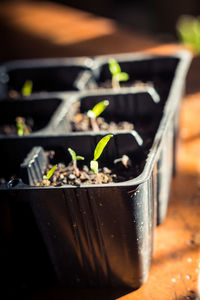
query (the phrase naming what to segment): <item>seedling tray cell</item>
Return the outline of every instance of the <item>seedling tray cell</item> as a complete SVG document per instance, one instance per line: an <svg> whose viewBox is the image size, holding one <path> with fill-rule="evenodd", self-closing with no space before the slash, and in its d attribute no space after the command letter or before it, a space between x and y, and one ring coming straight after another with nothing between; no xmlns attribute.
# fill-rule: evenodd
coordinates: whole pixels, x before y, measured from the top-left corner
<svg viewBox="0 0 200 300"><path fill-rule="evenodd" d="M162 101L165 102L167 99L175 74L177 68L180 62L180 56L164 56L166 57L159 56L139 55L135 55L128 54L124 55L112 55L118 61L122 71L129 73L129 79L126 83L121 82L122 86L132 85L137 82L147 83L151 83L154 87L160 96ZM105 86L105 83L111 80L111 75L109 70L108 61L110 57L106 56L97 57L98 66L95 71L96 75L96 79L97 83L100 87Z"/></svg>
<svg viewBox="0 0 200 300"><path fill-rule="evenodd" d="M137 288L146 280L153 250L153 239L156 214L155 207L156 198L153 196L155 187L152 174L148 180L140 184L134 184L134 179L126 182L107 185L96 185L66 186L53 188L29 186L19 186L21 193L27 195L27 200L31 206L59 280L66 286L126 286ZM88 135L80 136L52 137L50 144L46 138L36 138L32 140L31 144L43 146L45 150L55 150L55 162L63 161L68 162L70 158L66 151L69 146L86 157L86 164L91 156L89 149L93 149L101 136ZM126 140L127 144L126 154L132 158L135 165L133 178L140 176L144 166L147 149L139 146L131 134L116 134L110 142L109 149L104 150L100 163L110 167L113 160L125 153L121 146ZM37 157L34 150L25 160L22 166L23 172L25 167L39 179L37 170L38 164L42 163L40 150ZM28 183L28 177L24 177L23 181ZM16 185L12 190L19 189Z"/></svg>
<svg viewBox="0 0 200 300"><path fill-rule="evenodd" d="M63 120L65 132L73 130L71 122L77 111L78 106L77 105L80 101L79 109L81 113L87 113L88 110L93 108L98 102L105 100L105 99L109 101L109 104L104 111L101 116L108 122L112 121L118 123L124 121L130 122L134 125L134 129L142 136L148 136L148 132L155 132L158 127L163 111L163 105L160 105L160 103L155 103L151 96L148 92L148 88L125 88L119 91L114 91L110 89L106 90L102 90L83 92L73 96L68 104L68 109L67 114Z"/></svg>
<svg viewBox="0 0 200 300"><path fill-rule="evenodd" d="M51 119L60 105L64 101L60 98L52 98L32 98L28 100L26 99L7 99L0 101L0 125L2 129L0 133L0 138L6 137L6 135L3 130L3 126L7 125L16 127L16 117L23 117L26 122L30 119L32 130L31 135L35 134L41 134L44 129L45 131L49 124ZM18 134L17 133L11 133L11 135Z"/></svg>
<svg viewBox="0 0 200 300"><path fill-rule="evenodd" d="M14 87L19 93L25 80L34 78L27 78L26 70L33 69L33 76L41 76L36 71L41 67L48 71L50 87L46 87L46 83L41 80L41 86L35 84L35 93L46 90L40 100L44 104L39 113L42 122L29 137L0 137L0 177L5 180L0 186L1 205L2 222L0 223L1 253L3 284L7 290L9 278L11 286L22 291L24 286L33 291L55 282L55 277L65 285L78 287L89 286L128 286L136 289L146 280L152 256L155 224L163 222L167 209L172 174L175 168L175 148L178 131L178 121L180 106L180 101L184 91L184 81L191 58L187 52L183 51L170 56L157 57L144 54L113 55L120 63L122 70L129 73L131 83L136 81L151 82L160 96L160 102L156 104L143 90L143 96L125 88L119 91L102 90L102 86L110 77L107 64L108 56L96 57L92 60L79 58L72 60L27 61L25 66L20 61L0 66L0 97L5 98L9 89ZM105 115L106 118L120 119L119 112L128 119L134 120L137 129L144 141L142 146L134 139L133 132L115 133L110 143L109 151L105 149L100 164L105 163L110 167L113 160L126 153L133 159L135 166L133 179L112 185L45 187L37 187L30 182L26 165L19 167L34 147L41 147L45 150L55 150L55 163L62 159L68 162L70 158L66 147L70 147L85 157L88 164L90 154L99 139L105 132L97 135L93 133L70 132L69 120L63 119L68 113L72 104L80 99L82 112L92 104L103 100L104 96L109 98L111 105ZM50 92L68 89L68 84L63 77L68 65L80 66L81 70L73 79L71 93L55 94ZM31 104L26 111L25 101L19 110L25 114L38 111L32 104L32 96L26 99ZM49 72L56 70L55 75L60 81L57 86L57 79ZM12 112L14 105L14 99L8 110ZM137 105L130 101L134 93L134 98ZM94 77L99 90L95 90ZM51 104L47 104L47 98L51 98ZM153 126L148 126L153 118ZM23 76L19 75L21 68ZM120 109L116 109L115 102ZM2 113L2 119L6 117Z"/></svg>
<svg viewBox="0 0 200 300"><path fill-rule="evenodd" d="M89 58L81 59L52 59L26 60L10 62L4 64L0 66L0 97L3 98L11 96L11 91L16 91L20 97L21 95L23 86L27 80L32 81L32 93L45 93L63 91L75 91L83 89L92 81L91 74L89 66L93 63Z"/></svg>

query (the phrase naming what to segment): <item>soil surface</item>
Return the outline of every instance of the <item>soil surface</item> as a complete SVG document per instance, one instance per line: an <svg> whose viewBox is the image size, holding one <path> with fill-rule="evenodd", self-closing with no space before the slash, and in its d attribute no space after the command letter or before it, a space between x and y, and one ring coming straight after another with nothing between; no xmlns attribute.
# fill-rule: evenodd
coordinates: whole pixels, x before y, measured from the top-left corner
<svg viewBox="0 0 200 300"><path fill-rule="evenodd" d="M9 98L16 99L20 98L21 97L23 96L18 92L15 90L10 90L8 93Z"/></svg>
<svg viewBox="0 0 200 300"><path fill-rule="evenodd" d="M114 121L109 122L109 123L105 121L105 119L101 117L97 117L96 120L96 122L100 131L108 131L125 130L129 131L134 129L134 125L132 123L124 121L118 123L112 122ZM81 113L77 113L74 117L71 123L72 125L72 130L75 131L89 131L93 130L92 128L92 124L90 119L86 114Z"/></svg>
<svg viewBox="0 0 200 300"><path fill-rule="evenodd" d="M131 162L127 156L125 156L126 158L124 162L123 159L117 159L112 170L106 167L100 168L97 176L89 169L87 165L83 165L83 167L79 169L77 173L74 169L72 162L67 166L63 163L59 163L54 173L50 179L43 179L41 183L36 183L37 186L55 186L70 185L74 185L78 186L82 184L100 184L104 183L108 184L126 181L131 179L135 176L133 174L133 170L131 167ZM48 172L53 166L52 164L48 164L47 168L43 174L47 174ZM52 156L52 151L51 154Z"/></svg>
<svg viewBox="0 0 200 300"><path fill-rule="evenodd" d="M126 82L121 82L119 83L120 87L144 87L153 86L153 83L151 82L144 82L137 80L138 81ZM112 83L112 81L111 80L107 80L107 81L100 83L99 86L101 88L113 88ZM120 89L117 87L115 88L113 89Z"/></svg>
<svg viewBox="0 0 200 300"><path fill-rule="evenodd" d="M5 135L12 136L17 135L17 127L14 125L9 125L8 124L0 126L0 135Z"/></svg>
<svg viewBox="0 0 200 300"><path fill-rule="evenodd" d="M73 112L76 108L77 111L71 121L72 129L72 131L112 131L125 130L129 131L134 129L134 124L126 121L122 121L118 123L114 122L115 121L108 122L102 117L97 117L96 120L98 127L95 126L95 130L92 124L92 123L91 119L87 116L87 112L83 113L80 112L80 104L76 103L74 105ZM151 82L149 82L145 83L140 81L136 81L133 83L128 83L126 82L120 83L121 86L125 87L136 86L134 87L149 86L153 86ZM107 88L112 88L112 84L110 80L109 80L101 84L100 87Z"/></svg>

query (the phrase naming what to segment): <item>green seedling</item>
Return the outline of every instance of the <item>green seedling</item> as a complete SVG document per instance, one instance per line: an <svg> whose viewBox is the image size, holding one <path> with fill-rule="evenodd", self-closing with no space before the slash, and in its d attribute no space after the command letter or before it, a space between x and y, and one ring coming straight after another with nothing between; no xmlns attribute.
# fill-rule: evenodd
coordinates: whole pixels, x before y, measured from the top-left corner
<svg viewBox="0 0 200 300"><path fill-rule="evenodd" d="M188 15L184 15L179 18L179 19L176 26L178 34L180 39L183 44L191 49L195 55L196 55L200 54L200 17L196 17Z"/></svg>
<svg viewBox="0 0 200 300"><path fill-rule="evenodd" d="M19 136L25 136L30 134L30 130L28 126L26 125L25 120L23 117L18 117L16 118L17 134Z"/></svg>
<svg viewBox="0 0 200 300"><path fill-rule="evenodd" d="M54 173L57 167L57 165L54 165L48 172L47 174L43 176L43 179L47 179L50 180L50 179Z"/></svg>
<svg viewBox="0 0 200 300"><path fill-rule="evenodd" d="M72 159L73 165L74 170L77 177L79 176L80 172L77 166L77 160L84 160L84 158L85 157L76 155L75 151L70 148L68 148L68 152L70 153Z"/></svg>
<svg viewBox="0 0 200 300"><path fill-rule="evenodd" d="M88 110L87 115L90 118L91 124L93 131L99 131L99 129L98 125L96 121L96 119L106 108L109 104L109 101L108 100L104 100L100 102L95 105L92 109L93 110Z"/></svg>
<svg viewBox="0 0 200 300"><path fill-rule="evenodd" d="M33 84L34 83L30 80L26 80L22 88L21 92L23 96L30 96L32 92Z"/></svg>
<svg viewBox="0 0 200 300"><path fill-rule="evenodd" d="M112 136L113 138L113 135L108 135L104 137L98 142L98 143L95 149L94 153L94 157L92 161L90 161L90 166L91 170L95 173L94 174L98 176L98 161L97 161L98 159L101 155L104 149L109 141Z"/></svg>
<svg viewBox="0 0 200 300"><path fill-rule="evenodd" d="M120 82L122 81L126 81L130 78L129 77L128 73L124 72L121 72L121 68L117 61L113 58L111 58L108 63L110 72L112 76L112 87L115 88L120 88Z"/></svg>
<svg viewBox="0 0 200 300"><path fill-rule="evenodd" d="M57 167L57 165L54 165L48 172L46 175L43 175L43 180L45 180L47 181L43 183L45 184L43 185L48 186L48 181L46 180L50 180L50 179L53 175Z"/></svg>

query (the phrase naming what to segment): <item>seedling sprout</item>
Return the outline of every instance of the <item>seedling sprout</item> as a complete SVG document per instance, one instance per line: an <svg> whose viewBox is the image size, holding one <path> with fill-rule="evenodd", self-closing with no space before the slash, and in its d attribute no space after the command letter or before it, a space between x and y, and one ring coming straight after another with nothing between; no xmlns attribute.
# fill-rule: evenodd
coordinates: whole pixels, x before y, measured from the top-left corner
<svg viewBox="0 0 200 300"><path fill-rule="evenodd" d="M108 100L104 100L100 102L95 105L92 109L93 110L88 110L87 115L90 118L91 124L93 131L99 131L99 129L98 125L96 121L96 119L106 108L109 104L109 101Z"/></svg>
<svg viewBox="0 0 200 300"><path fill-rule="evenodd" d="M28 126L26 125L25 120L23 117L18 117L16 118L17 134L19 136L25 136L30 134L30 130Z"/></svg>
<svg viewBox="0 0 200 300"><path fill-rule="evenodd" d="M33 84L34 83L30 80L26 80L22 88L21 92L23 96L30 96L32 92Z"/></svg>
<svg viewBox="0 0 200 300"><path fill-rule="evenodd" d="M48 172L46 175L43 175L43 180L46 180L46 182L45 186L46 185L48 185L48 181L47 180L50 180L50 179L53 175L57 167L57 165L54 165Z"/></svg>
<svg viewBox="0 0 200 300"><path fill-rule="evenodd" d="M85 157L76 155L75 151L70 148L68 148L68 152L70 153L72 159L73 165L74 170L77 177L78 177L80 172L77 166L77 160L84 160L84 158Z"/></svg>
<svg viewBox="0 0 200 300"><path fill-rule="evenodd" d="M101 139L98 143L94 151L94 157L92 161L90 161L90 166L91 170L95 173L94 174L98 176L98 161L97 161L98 159L101 155L104 149L109 141L112 136L113 138L113 135L107 135Z"/></svg>
<svg viewBox="0 0 200 300"><path fill-rule="evenodd" d="M110 72L112 76L112 87L115 88L120 88L120 83L118 83L122 81L126 81L130 78L129 77L128 73L124 72L121 72L121 68L117 61L113 58L111 58L108 63Z"/></svg>
<svg viewBox="0 0 200 300"><path fill-rule="evenodd" d="M47 174L43 176L43 179L47 179L50 180L50 179L54 173L57 167L57 165L54 165L48 172Z"/></svg>
<svg viewBox="0 0 200 300"><path fill-rule="evenodd" d="M180 38L183 44L190 47L190 48L194 53L195 54L200 54L200 17L196 17L188 15L184 15L180 17L177 23L177 31Z"/></svg>

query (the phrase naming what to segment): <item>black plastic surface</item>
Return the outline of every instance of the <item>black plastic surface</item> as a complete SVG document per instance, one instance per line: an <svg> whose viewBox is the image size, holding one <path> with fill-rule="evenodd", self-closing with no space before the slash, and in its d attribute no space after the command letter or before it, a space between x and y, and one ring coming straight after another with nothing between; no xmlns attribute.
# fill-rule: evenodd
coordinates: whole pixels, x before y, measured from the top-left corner
<svg viewBox="0 0 200 300"><path fill-rule="evenodd" d="M175 74L178 65L181 60L177 57L169 57L171 56L161 57L157 56L151 57L139 57L134 60L133 57L120 55L118 60L122 71L129 73L129 80L124 83L119 83L123 86L132 85L137 82L149 83L152 84L160 96L162 101L165 102L167 99ZM99 86L103 86L107 81L111 80L111 76L108 65L108 61L109 57L108 56L99 60L99 67L96 71L96 79Z"/></svg>
<svg viewBox="0 0 200 300"><path fill-rule="evenodd" d="M79 59L59 59L27 60L18 61L10 62L4 64L0 66L0 98L8 98L10 94L8 93L13 90L19 93L19 97L21 94L22 88L27 80L32 81L32 93L43 93L65 91L77 91L83 89L88 85L92 84L93 81L91 75L90 68L86 66L84 57Z"/></svg>
<svg viewBox="0 0 200 300"><path fill-rule="evenodd" d="M83 185L79 187L75 186L66 186L54 188L41 187L30 191L28 198L31 204L51 258L59 279L64 285L75 286L127 286L137 288L146 280L153 250L154 229L156 218L155 206L156 200L153 196L155 187L151 177L147 191L147 182L136 186L132 180L125 186L120 183L94 186ZM112 167L113 160L127 154L132 160L133 166L133 178L137 177L143 171L146 154L150 146L146 148L140 147L131 134L116 134L111 140L108 147L104 151L99 161L100 165ZM93 157L93 150L101 136L84 135L59 138L52 138L52 145L51 150L55 151L54 163L63 162L68 163L71 159L65 151L69 146L86 157L84 163L88 163ZM27 168L27 174L32 174L30 183L34 184L32 178L40 180L42 175L37 172L43 169L44 162L41 148L35 147L29 154L21 167ZM45 150L50 148L47 138ZM119 262L123 260L123 266Z"/></svg>
<svg viewBox="0 0 200 300"><path fill-rule="evenodd" d="M157 103L154 102L151 96L145 88L143 90L127 88L122 91L105 90L101 90L93 92L82 93L78 95L74 95L70 105L68 104L69 108L65 118L64 119L64 127L66 131L72 131L71 123L70 122L73 118L76 113L78 107L76 103L80 100L80 113L86 113L90 109L92 109L94 105L101 101L105 100L109 100L109 104L105 110L101 115L108 123L112 121L118 123L124 121L130 122L134 125L134 129L144 138L148 138L148 134L155 131L158 127L163 111L163 104Z"/></svg>
<svg viewBox="0 0 200 300"><path fill-rule="evenodd" d="M38 134L20 138L16 137L8 138L0 137L0 177L4 177L8 181L14 175L15 179L22 177L24 182L18 179L0 185L1 205L1 231L2 274L6 274L4 282L8 287L9 273L15 269L11 282L13 293L20 291L33 291L50 284L55 280L52 263L59 278L65 285L80 286L130 286L136 289L146 280L152 255L156 212L156 206L158 223L163 222L167 211L171 178L175 161L171 159L175 154L175 143L178 132L178 121L180 102L184 88L184 82L190 58L187 53L182 52L170 57L146 57L146 55L120 55L122 71L128 72L133 80L151 81L161 97L161 102L156 105L152 102L147 102L155 107L143 104L138 110L138 105L142 104L143 100L139 101L136 108L137 114L141 111L141 131L144 138L144 144L142 149L134 142L135 148L130 150L133 140L133 136L130 141L125 134L121 136L117 143L111 141L111 151L106 150L102 157L110 165L110 159L131 151L131 155L136 162L137 168L136 178L131 181L120 184L115 184L111 187L103 186L73 188L41 188L25 185L28 181L26 174L20 171L20 166L30 150L35 146L41 146L46 150L56 149L56 158L70 159L67 152L67 147L71 147L89 159L88 151L94 150L97 140L97 136L93 134L66 133L61 121L67 110L67 101L56 109L56 115L51 118L49 130L44 132L43 136ZM91 76L96 78L100 84L107 79L107 72L102 69L107 68L106 57L96 57L95 62L97 67L93 69ZM99 101L98 91L85 91L72 96L63 94L64 98L76 99L83 98L85 103L83 109L87 108L91 101ZM144 125L143 120L150 111L157 116L153 120L153 131L149 125L142 129ZM1 83L6 81L6 74L0 73ZM37 253L37 258L32 260L33 253ZM30 232L35 232L30 235L27 244L26 239ZM118 103L121 113L124 108ZM56 99L62 99L58 93ZM70 269L72 277L68 278ZM0 84L0 91L4 90ZM45 110L49 110L46 103ZM63 136L54 136L62 133ZM17 281L15 277L20 274ZM17 244L18 240L23 242ZM79 269L79 273L74 272Z"/></svg>
<svg viewBox="0 0 200 300"><path fill-rule="evenodd" d="M11 100L13 99L0 100L0 126L9 125L16 125L16 117L22 117L26 119L32 119L33 125L31 134L43 129L49 124L53 115L56 111L59 106L62 102L62 99L56 98L32 98L28 100L26 99L19 99ZM1 137L2 139L2 135L0 135Z"/></svg>

